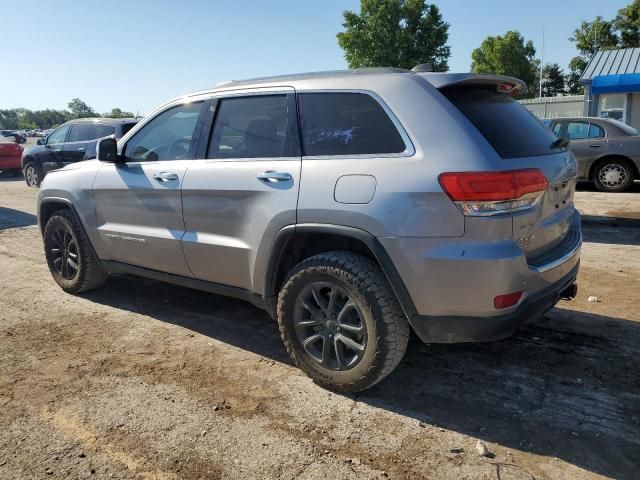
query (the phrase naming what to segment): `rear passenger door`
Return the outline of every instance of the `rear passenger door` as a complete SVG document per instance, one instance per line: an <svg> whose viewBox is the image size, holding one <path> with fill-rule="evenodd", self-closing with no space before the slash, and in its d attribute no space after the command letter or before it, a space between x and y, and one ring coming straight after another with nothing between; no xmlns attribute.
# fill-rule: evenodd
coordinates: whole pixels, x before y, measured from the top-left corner
<svg viewBox="0 0 640 480"><path fill-rule="evenodd" d="M279 88L274 90L218 96L213 103L205 124L200 159L193 161L186 174L182 188L182 195L185 229L182 244L190 270L196 278L258 292L261 288L264 274L264 264L274 236L283 227L295 224L301 164L294 92L292 88Z"/></svg>

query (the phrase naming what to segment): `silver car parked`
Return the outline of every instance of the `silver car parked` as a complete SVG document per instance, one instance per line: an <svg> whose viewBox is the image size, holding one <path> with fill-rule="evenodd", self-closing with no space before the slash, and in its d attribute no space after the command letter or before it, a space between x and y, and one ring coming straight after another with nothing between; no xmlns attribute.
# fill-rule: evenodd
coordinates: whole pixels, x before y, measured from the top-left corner
<svg viewBox="0 0 640 480"><path fill-rule="evenodd" d="M558 137L569 139L569 147L576 157L578 168L579 180L592 182L600 191L617 192L624 191L631 187L635 179L640 179L640 133L636 129L617 120L589 117L575 117L573 118L559 118L551 120L549 126Z"/></svg>
<svg viewBox="0 0 640 480"><path fill-rule="evenodd" d="M55 280L66 292L81 292L100 286L109 274L128 273L245 299L263 308L277 319L283 340L293 360L319 384L341 391L358 391L370 387L390 373L402 359L412 329L423 342L470 342L500 339L512 334L523 321L551 309L561 298L573 298L581 245L580 216L572 203L577 174L574 156L511 96L525 87L520 80L498 76L423 72L423 70L369 69L296 75L224 83L213 89L186 95L162 105L118 141L112 138L99 141L98 159L74 164L47 175L39 195L38 213L48 265Z"/></svg>

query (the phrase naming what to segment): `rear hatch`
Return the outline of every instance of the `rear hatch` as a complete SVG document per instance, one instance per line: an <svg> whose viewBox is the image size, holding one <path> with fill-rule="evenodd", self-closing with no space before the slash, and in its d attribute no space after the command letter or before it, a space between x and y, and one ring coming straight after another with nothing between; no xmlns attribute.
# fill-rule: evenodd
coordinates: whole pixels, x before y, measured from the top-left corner
<svg viewBox="0 0 640 480"><path fill-rule="evenodd" d="M454 104L485 138L502 160L499 166L500 170L540 169L549 183L539 194L532 207L511 213L513 223L512 237L522 249L530 263L535 264L549 256L552 252L563 249L565 243L573 243L567 236L571 230L571 222L575 219L573 201L577 175L575 159L566 148L558 146L557 137L532 114L516 101L512 96L524 87L521 81L507 77L483 75L477 76L468 74L463 76L452 76L452 81L446 82L440 77L440 85L436 85L447 99Z"/></svg>

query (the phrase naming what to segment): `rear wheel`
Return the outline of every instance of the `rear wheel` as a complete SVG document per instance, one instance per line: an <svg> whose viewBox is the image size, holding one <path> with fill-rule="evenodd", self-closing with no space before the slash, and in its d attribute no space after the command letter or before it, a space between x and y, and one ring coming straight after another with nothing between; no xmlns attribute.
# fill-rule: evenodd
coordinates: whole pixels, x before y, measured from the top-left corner
<svg viewBox="0 0 640 480"><path fill-rule="evenodd" d="M626 159L620 158L612 158L597 164L594 170L594 183L599 190L607 192L621 192L626 190L632 185L634 178L634 171L632 166Z"/></svg>
<svg viewBox="0 0 640 480"><path fill-rule="evenodd" d="M409 336L409 325L388 282L376 263L361 255L350 252L335 251L317 255L304 260L291 271L279 295L277 315L282 338L289 353L298 366L318 384L338 391L355 392L369 388L391 373L401 360L405 352Z"/></svg>
<svg viewBox="0 0 640 480"><path fill-rule="evenodd" d="M24 167L23 171L25 180L28 186L33 187L39 187L42 179L41 169L33 162L27 162Z"/></svg>
<svg viewBox="0 0 640 480"><path fill-rule="evenodd" d="M64 291L71 293L77 293L93 289L103 284L106 279L107 275L92 250L87 238L74 215L69 210L61 210L54 213L47 222L44 232L44 240L45 254L50 271L55 280Z"/></svg>

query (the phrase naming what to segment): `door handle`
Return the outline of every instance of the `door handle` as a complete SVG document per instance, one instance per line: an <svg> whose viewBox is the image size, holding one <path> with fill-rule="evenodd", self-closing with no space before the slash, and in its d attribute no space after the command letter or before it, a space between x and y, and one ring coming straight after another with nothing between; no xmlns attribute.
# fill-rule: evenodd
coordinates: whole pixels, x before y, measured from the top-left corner
<svg viewBox="0 0 640 480"><path fill-rule="evenodd" d="M273 183L291 181L293 177L289 173L283 172L267 171L258 174L257 177L260 180L266 183Z"/></svg>
<svg viewBox="0 0 640 480"><path fill-rule="evenodd" d="M81 147L77 148L77 151L84 151L85 149L84 147Z"/></svg>
<svg viewBox="0 0 640 480"><path fill-rule="evenodd" d="M161 182L173 181L178 179L178 175L175 173L165 172L161 172L153 175L153 178Z"/></svg>
<svg viewBox="0 0 640 480"><path fill-rule="evenodd" d="M599 144L593 144L588 147L592 148L599 148L602 146Z"/></svg>

